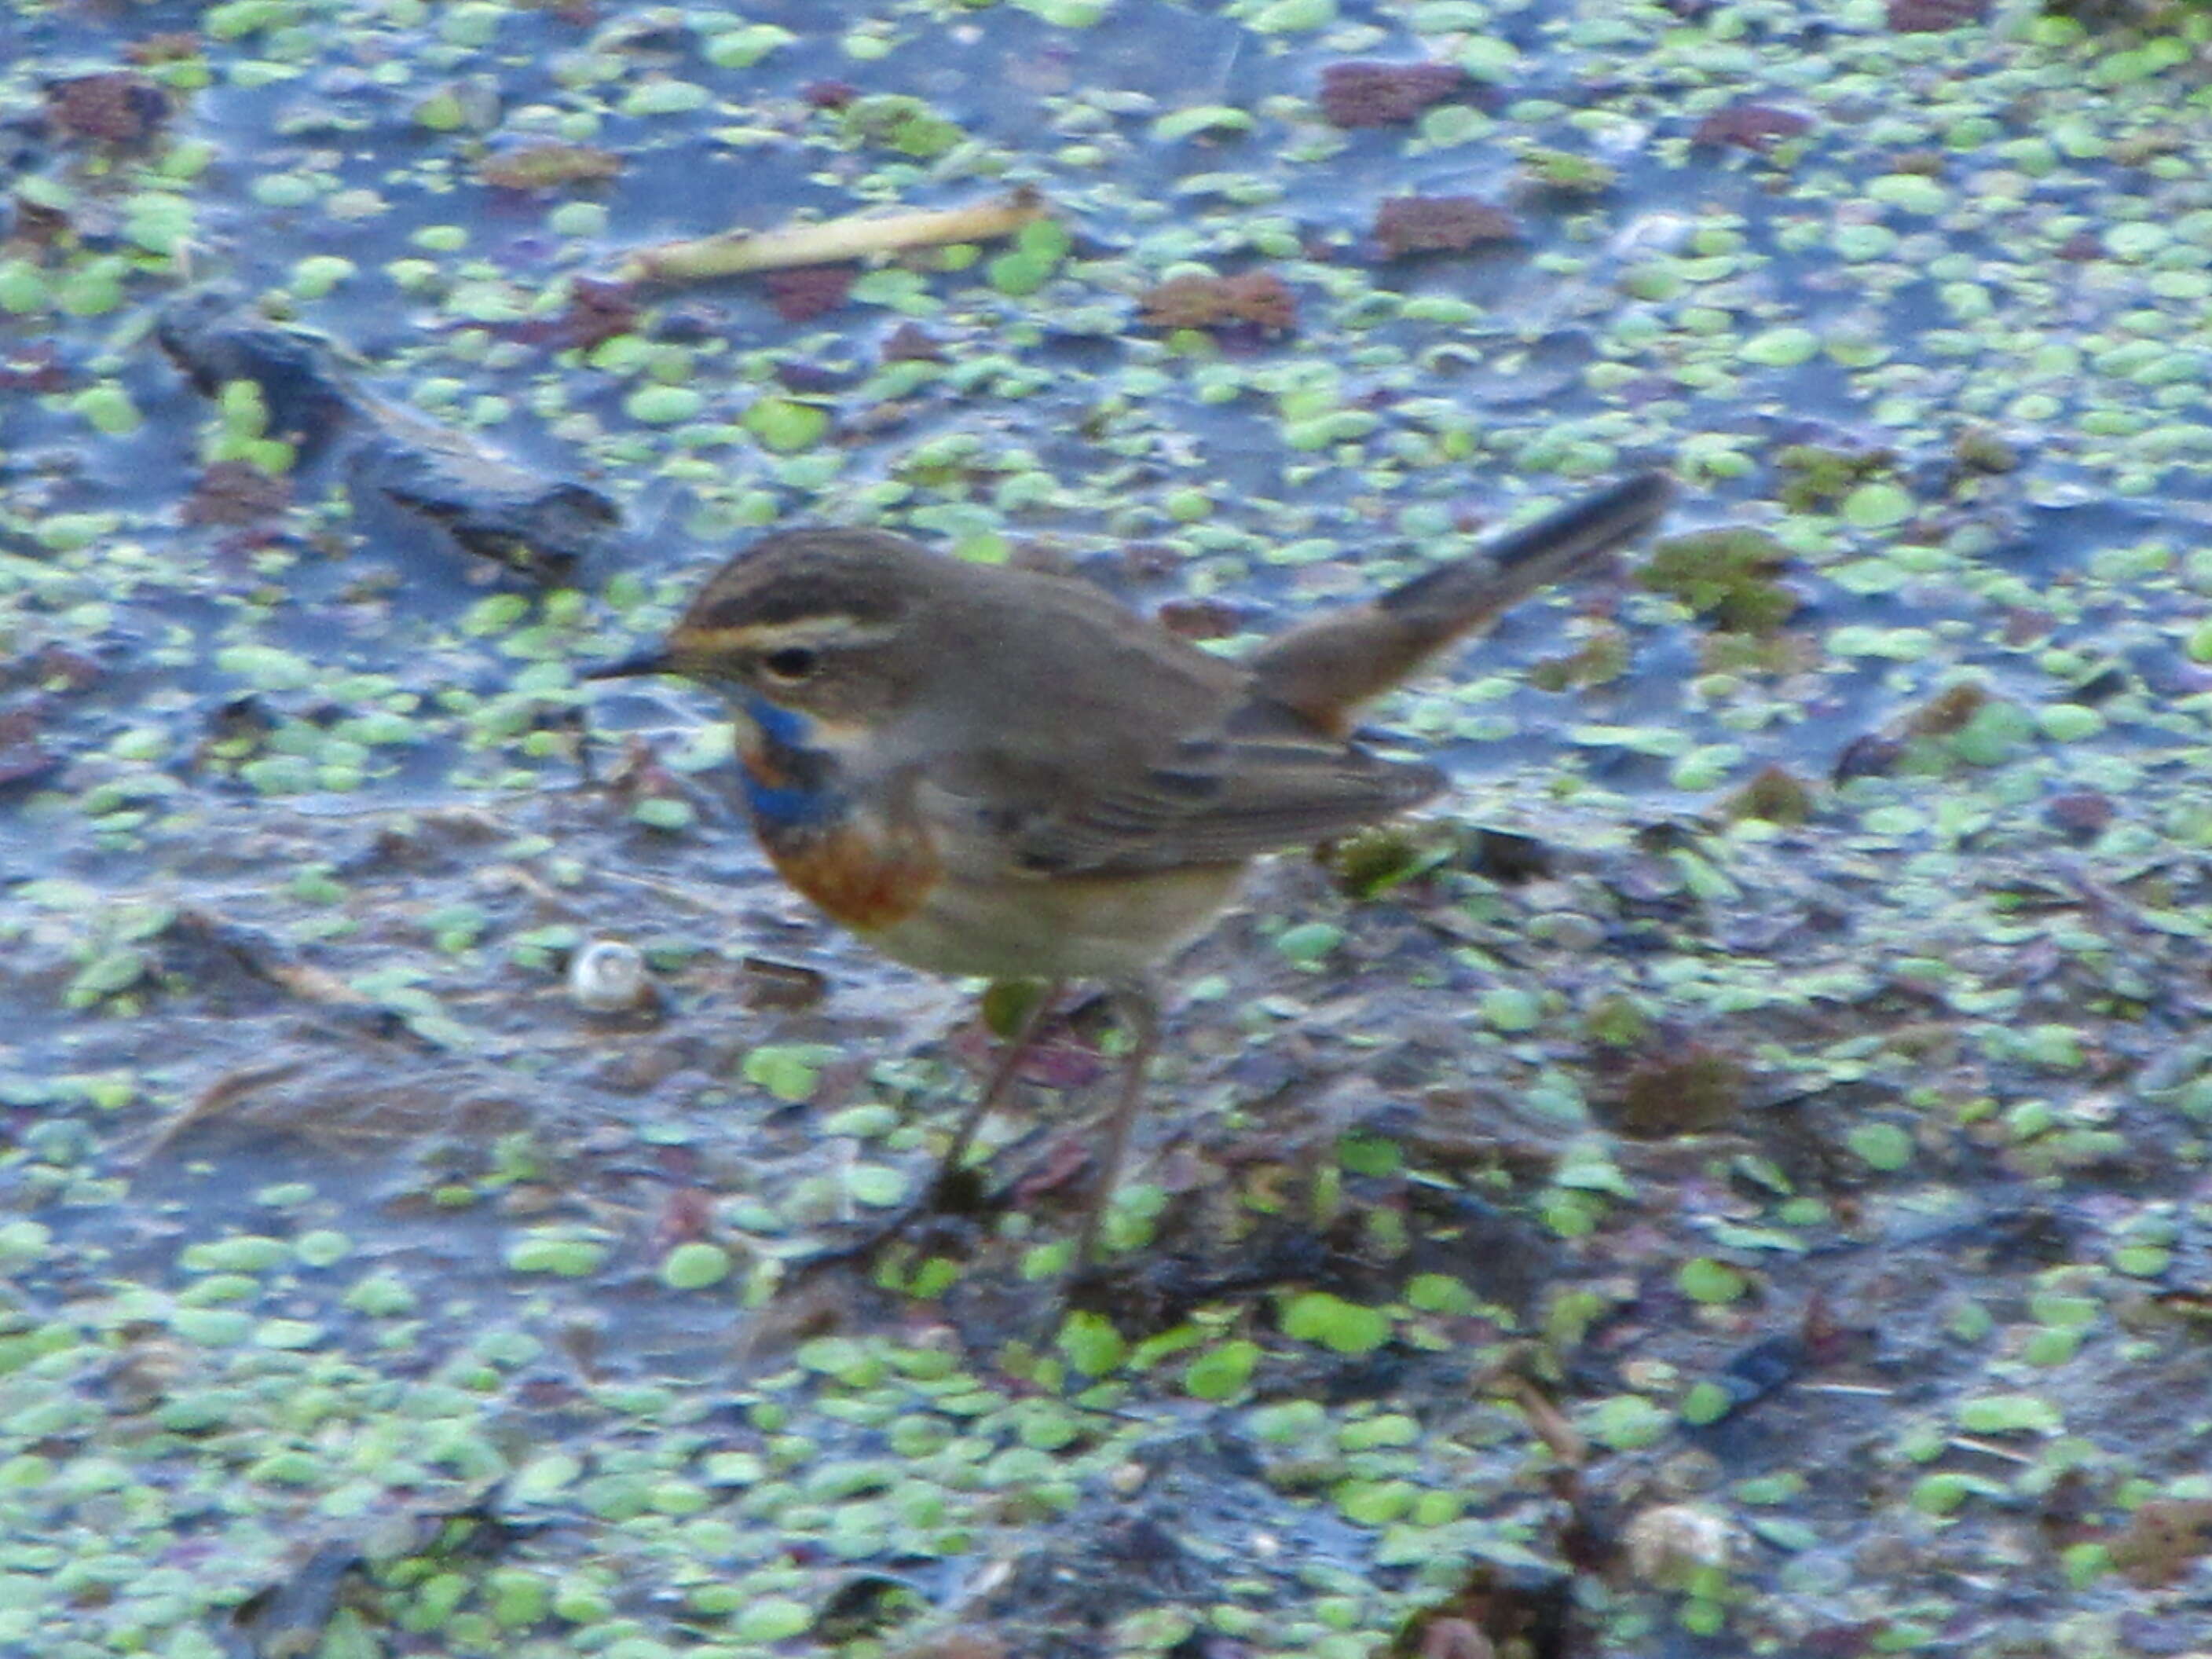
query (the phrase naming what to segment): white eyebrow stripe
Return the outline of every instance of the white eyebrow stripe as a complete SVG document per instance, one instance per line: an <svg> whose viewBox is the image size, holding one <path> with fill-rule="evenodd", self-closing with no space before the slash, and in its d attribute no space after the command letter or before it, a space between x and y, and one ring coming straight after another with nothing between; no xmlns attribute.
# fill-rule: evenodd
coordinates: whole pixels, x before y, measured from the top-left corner
<svg viewBox="0 0 2212 1659"><path fill-rule="evenodd" d="M736 640L744 647L761 650L793 646L849 646L880 643L894 638L900 630L896 623L868 622L850 614L836 613L796 618L787 622L750 623L734 630Z"/></svg>

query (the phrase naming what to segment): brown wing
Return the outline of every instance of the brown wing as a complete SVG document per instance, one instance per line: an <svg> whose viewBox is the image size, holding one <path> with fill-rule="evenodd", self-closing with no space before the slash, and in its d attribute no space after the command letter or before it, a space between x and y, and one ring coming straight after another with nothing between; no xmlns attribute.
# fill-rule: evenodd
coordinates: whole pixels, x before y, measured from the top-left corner
<svg viewBox="0 0 2212 1659"><path fill-rule="evenodd" d="M1085 732L1086 754L1060 752L1044 771L1019 778L1005 767L975 799L1024 804L996 826L1009 860L1032 871L1132 872L1238 860L1346 833L1414 805L1439 792L1444 778L1431 767L1389 761L1337 736L1359 704L1399 681L1436 650L1535 590L1589 564L1650 527L1666 509L1673 487L1662 476L1630 478L1498 540L1480 554L1439 568L1363 605L1324 616L1264 645L1234 671L1248 678L1232 690L1221 665L1176 642L1131 632L1117 637L1116 687L1145 679L1157 690L1141 706L1166 732L1195 732L1178 741L1125 728L1132 706L1120 698L1096 697L1095 708L1120 719L1076 716L1057 722L1061 732ZM1030 681L1046 701L1087 706L1068 671L1091 653L1060 650ZM1167 695L1170 683L1199 670L1206 671L1183 699Z"/></svg>
<svg viewBox="0 0 2212 1659"><path fill-rule="evenodd" d="M1443 787L1443 775L1431 767L1389 760L1350 743L1312 732L1280 711L1253 707L1239 712L1230 732L1181 739L1142 768L1083 774L1073 768L1017 778L1001 765L992 780L973 775L965 788L939 769L933 781L950 803L997 802L988 825L1012 864L1036 873L1117 873L1228 862L1348 833L1428 799Z"/></svg>
<svg viewBox="0 0 2212 1659"><path fill-rule="evenodd" d="M963 568L960 602L932 611L927 668L943 668L876 746L876 763L911 780L920 814L943 820L943 855L986 877L1007 872L1121 873L1224 863L1345 833L1426 799L1443 785L1432 769L1389 761L1333 735L1269 696L1255 697L1249 668L1209 654L1138 619L1089 584L987 567Z"/></svg>

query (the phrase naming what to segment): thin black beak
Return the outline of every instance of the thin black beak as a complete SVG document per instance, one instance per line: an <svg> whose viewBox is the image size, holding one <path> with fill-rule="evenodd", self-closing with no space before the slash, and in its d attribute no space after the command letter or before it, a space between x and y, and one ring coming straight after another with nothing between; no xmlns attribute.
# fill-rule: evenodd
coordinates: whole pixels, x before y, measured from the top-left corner
<svg viewBox="0 0 2212 1659"><path fill-rule="evenodd" d="M654 645L623 658L583 670L581 678L594 680L640 676L675 672L665 645Z"/></svg>

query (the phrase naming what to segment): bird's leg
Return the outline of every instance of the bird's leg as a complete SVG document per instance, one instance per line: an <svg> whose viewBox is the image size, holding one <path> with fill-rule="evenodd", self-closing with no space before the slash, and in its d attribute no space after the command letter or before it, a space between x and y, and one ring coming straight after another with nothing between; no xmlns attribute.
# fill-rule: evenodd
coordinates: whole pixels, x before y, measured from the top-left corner
<svg viewBox="0 0 2212 1659"><path fill-rule="evenodd" d="M905 1231L917 1218L935 1210L955 1177L982 1121L1012 1089L1020 1066L1063 988L1063 981L1048 982L1003 1046L985 1086L957 1124L953 1138L928 1182L919 1195L858 1239L826 1249L805 1258L809 1267L864 1257Z"/></svg>
<svg viewBox="0 0 2212 1659"><path fill-rule="evenodd" d="M1012 1089L1019 1068L1064 988L1064 981L1048 981L1005 1043L982 1091L964 1113L927 1190L925 1203L935 1201L957 1175L975 1135L983 1121Z"/></svg>
<svg viewBox="0 0 2212 1659"><path fill-rule="evenodd" d="M1135 980L1115 984L1111 991L1114 1006L1132 1040L1118 1097L1107 1126L1107 1136L1093 1189L1089 1197L1071 1260L1071 1272L1079 1274L1090 1260L1118 1181L1133 1124L1142 1103L1147 1072L1159 1045L1160 1006L1158 992L1149 981Z"/></svg>

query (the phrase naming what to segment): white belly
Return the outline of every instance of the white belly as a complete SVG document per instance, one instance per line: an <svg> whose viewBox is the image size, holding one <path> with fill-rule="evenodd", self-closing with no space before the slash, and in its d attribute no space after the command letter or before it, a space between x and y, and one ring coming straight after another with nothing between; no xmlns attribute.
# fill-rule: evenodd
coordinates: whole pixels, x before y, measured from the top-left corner
<svg viewBox="0 0 2212 1659"><path fill-rule="evenodd" d="M872 945L908 965L939 973L1002 978L1126 980L1135 978L1204 933L1241 884L1243 865L1226 863L1138 875L1012 878L988 884L968 882L955 874L934 888L921 908L902 921L864 934Z"/></svg>

